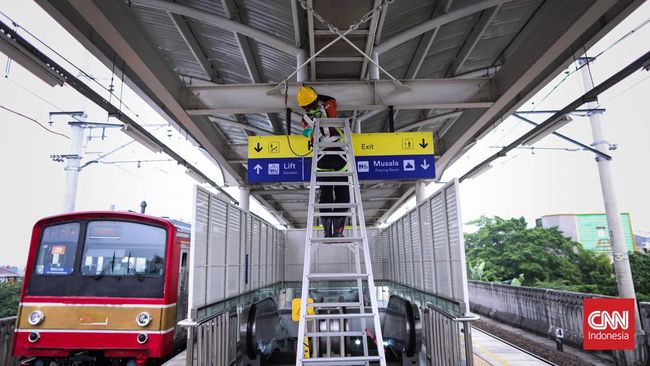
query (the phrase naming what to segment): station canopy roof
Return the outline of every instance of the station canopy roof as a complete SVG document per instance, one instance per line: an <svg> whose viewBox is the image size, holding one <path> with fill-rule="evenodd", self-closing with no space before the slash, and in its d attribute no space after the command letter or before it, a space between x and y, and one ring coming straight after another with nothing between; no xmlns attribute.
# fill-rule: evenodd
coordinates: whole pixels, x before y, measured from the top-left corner
<svg viewBox="0 0 650 366"><path fill-rule="evenodd" d="M341 116L355 116L363 132L388 132L388 103L394 106L396 131L434 131L437 177L479 138L515 110L643 2L639 0L359 0L35 0L108 67L124 65L126 82L175 126L183 129L222 167L227 185L247 186L247 136L286 133L284 85L269 93L289 76L287 106L293 108L292 133L299 133L300 113L294 97L298 79L337 99ZM249 185L251 193L290 226L305 227L307 216L308 188L303 184ZM414 183L406 181L364 182L362 189L366 222L371 225L384 220L414 192ZM338 37L335 32L351 32L311 60L297 80L296 67ZM371 57L374 53L382 69L378 81L369 80L369 61L359 50Z"/></svg>

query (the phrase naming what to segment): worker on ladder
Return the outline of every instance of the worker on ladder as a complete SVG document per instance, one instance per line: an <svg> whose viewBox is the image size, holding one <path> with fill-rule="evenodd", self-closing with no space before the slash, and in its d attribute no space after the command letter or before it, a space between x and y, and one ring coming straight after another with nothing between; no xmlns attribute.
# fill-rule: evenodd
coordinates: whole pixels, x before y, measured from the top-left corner
<svg viewBox="0 0 650 366"><path fill-rule="evenodd" d="M302 86L296 94L298 104L304 109L305 113L301 121L304 135L313 139L314 118L337 118L336 100L330 96L319 95L310 87ZM334 186L322 185L320 189L319 203L349 203L349 187L340 185ZM345 224L345 216L321 217L325 237L342 237ZM345 159L338 155L325 155L317 161L318 171L347 171L347 166ZM329 127L320 129L321 138L328 142L339 142L345 133L339 128ZM322 177L320 181L347 181L346 177ZM320 209L321 212L345 212L345 208L329 209ZM342 150L336 147L328 150Z"/></svg>

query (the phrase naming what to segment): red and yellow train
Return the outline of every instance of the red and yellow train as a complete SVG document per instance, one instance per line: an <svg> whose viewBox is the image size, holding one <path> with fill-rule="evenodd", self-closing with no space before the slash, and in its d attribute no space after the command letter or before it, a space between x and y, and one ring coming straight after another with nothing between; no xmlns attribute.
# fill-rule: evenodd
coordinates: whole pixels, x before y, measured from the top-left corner
<svg viewBox="0 0 650 366"><path fill-rule="evenodd" d="M176 325L187 314L187 274L190 238L189 225L166 219L134 213L109 211L72 213L44 218L36 223L33 230L17 321L13 354L30 360L33 365L61 366L84 363L118 365L143 365L152 360L161 360L171 355L185 339L183 330Z"/></svg>

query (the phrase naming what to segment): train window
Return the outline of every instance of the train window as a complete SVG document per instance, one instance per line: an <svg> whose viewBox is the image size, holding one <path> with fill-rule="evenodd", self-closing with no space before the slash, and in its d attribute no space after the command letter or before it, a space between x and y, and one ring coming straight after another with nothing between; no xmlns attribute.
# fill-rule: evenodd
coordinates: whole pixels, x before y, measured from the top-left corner
<svg viewBox="0 0 650 366"><path fill-rule="evenodd" d="M46 227L42 233L38 256L34 270L38 275L67 275L73 273L75 257L79 238L80 223L67 223L65 224L55 225Z"/></svg>
<svg viewBox="0 0 650 366"><path fill-rule="evenodd" d="M165 229L158 227L136 223L116 221L90 221L87 226L81 266L82 275L107 276L161 276L164 272L165 263L166 233Z"/></svg>

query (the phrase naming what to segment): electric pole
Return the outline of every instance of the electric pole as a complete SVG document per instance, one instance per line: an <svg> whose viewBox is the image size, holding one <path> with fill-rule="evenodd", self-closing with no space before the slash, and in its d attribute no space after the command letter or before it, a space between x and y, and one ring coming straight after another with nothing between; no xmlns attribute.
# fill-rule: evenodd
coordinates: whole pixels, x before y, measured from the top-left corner
<svg viewBox="0 0 650 366"><path fill-rule="evenodd" d="M609 233L613 261L619 294L620 298L636 298L634 286L620 213L616 196L611 168L611 161L600 156L596 158ZM605 154L611 145L605 140L602 128L601 112L591 111L589 116L593 139L592 147ZM588 64L594 58L583 57L578 60L578 67L580 68L582 81L585 93L594 88ZM635 304L635 333L640 334L642 330L637 306ZM597 109L597 103L593 101L586 104L589 109ZM629 357L631 352L626 352L627 361L630 362Z"/></svg>

